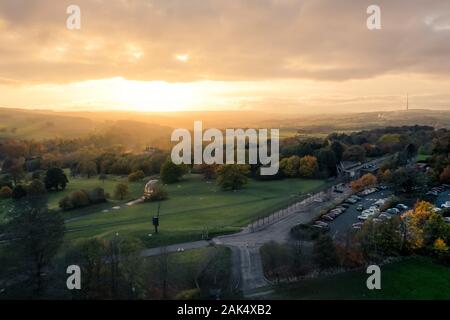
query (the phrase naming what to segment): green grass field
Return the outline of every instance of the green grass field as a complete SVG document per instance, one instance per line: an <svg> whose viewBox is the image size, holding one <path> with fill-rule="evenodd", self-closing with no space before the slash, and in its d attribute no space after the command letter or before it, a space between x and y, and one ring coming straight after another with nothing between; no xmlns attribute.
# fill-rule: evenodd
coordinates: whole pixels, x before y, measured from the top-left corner
<svg viewBox="0 0 450 320"><path fill-rule="evenodd" d="M268 298L279 299L385 299L390 300L413 299L450 299L450 268L434 263L426 258L412 258L403 261L390 264L381 267L381 290L368 290L366 286L367 275L364 270L356 272L350 272L333 276L325 277L318 279L306 280L294 285L281 286Z"/></svg>
<svg viewBox="0 0 450 320"><path fill-rule="evenodd" d="M279 181L251 181L244 189L235 192L223 191L213 182L203 181L200 175L187 175L182 182L165 187L169 194L169 199L161 203L159 235L155 235L151 221L153 215L157 213L157 203L145 203L132 206L121 205L121 210L110 210L116 203L108 203L72 211L65 213L67 221L67 240L73 240L97 236L102 237L109 237L117 233L140 237L149 247L201 239L204 230L208 230L209 236L237 231L242 227L258 217L267 215L276 209L294 200L301 194L307 193L324 185L322 180L306 180L294 179ZM91 182L87 180L77 179L70 182L67 192L71 189L76 189L85 188L103 185L100 181ZM131 195L135 197L140 196L145 182L130 184ZM114 186L114 181L109 181L105 183L105 190L109 193ZM56 199L51 199L49 204L54 206Z"/></svg>

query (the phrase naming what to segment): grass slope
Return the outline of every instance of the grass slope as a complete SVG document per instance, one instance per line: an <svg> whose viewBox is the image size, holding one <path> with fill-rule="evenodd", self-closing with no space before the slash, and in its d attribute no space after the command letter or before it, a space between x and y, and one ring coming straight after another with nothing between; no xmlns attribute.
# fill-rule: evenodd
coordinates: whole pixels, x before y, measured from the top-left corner
<svg viewBox="0 0 450 320"><path fill-rule="evenodd" d="M258 217L266 215L282 205L293 201L301 193L306 193L325 185L322 180L305 180L295 179L279 181L250 181L246 188L235 192L223 191L213 182L204 182L199 175L188 175L183 181L177 184L167 186L169 199L161 203L160 220L160 234L148 236L154 232L151 220L153 215L157 213L157 203L145 203L132 206L124 206L119 210L110 210L106 213L102 212L105 208L111 209L114 204L109 203L94 207L76 210L66 214L69 221L67 225L68 232L67 238L71 240L96 236L107 237L117 233L136 236L144 240L147 246L157 246L167 244L201 239L202 232L207 229L210 235L219 234L236 231ZM137 198L145 183L135 183L130 185L133 195ZM80 185L71 188L77 189ZM108 185L104 188L108 191Z"/></svg>
<svg viewBox="0 0 450 320"><path fill-rule="evenodd" d="M390 264L381 267L381 283L382 289L370 291L366 286L367 275L364 270L346 273L322 278L318 279L306 280L294 285L280 286L270 298L279 299L384 299L391 300L414 299L450 299L450 268L434 263L430 260L423 258L412 258L403 261Z"/></svg>

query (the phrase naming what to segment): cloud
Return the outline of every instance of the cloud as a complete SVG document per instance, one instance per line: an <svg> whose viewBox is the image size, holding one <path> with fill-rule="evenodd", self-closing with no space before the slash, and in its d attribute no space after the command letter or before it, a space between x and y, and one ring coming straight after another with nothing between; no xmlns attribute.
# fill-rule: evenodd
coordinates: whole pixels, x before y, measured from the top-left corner
<svg viewBox="0 0 450 320"><path fill-rule="evenodd" d="M371 78L387 74L420 74L450 78L450 2L439 0L378 0L382 13L382 31L369 31L366 27L366 8L374 1L330 0L232 0L78 0L82 15L81 31L66 30L66 9L73 1L35 0L2 0L0 6L0 78L23 83L62 83L121 76L128 79L143 80L191 81L206 79L224 81L285 79L289 78L334 81ZM173 56L189 52L189 63L182 63Z"/></svg>

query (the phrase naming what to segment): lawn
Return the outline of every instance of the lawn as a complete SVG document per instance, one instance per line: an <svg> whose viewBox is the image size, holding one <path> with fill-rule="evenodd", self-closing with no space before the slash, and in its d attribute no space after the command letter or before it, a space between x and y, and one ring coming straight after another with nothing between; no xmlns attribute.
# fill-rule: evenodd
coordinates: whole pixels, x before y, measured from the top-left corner
<svg viewBox="0 0 450 320"><path fill-rule="evenodd" d="M390 300L413 299L450 299L450 268L435 263L428 259L422 258L411 258L406 260L390 264L381 267L381 290L368 290L366 286L367 275L364 270L356 272L350 272L318 279L306 280L294 285L281 286L268 298L279 299L385 299Z"/></svg>
<svg viewBox="0 0 450 320"><path fill-rule="evenodd" d="M418 154L416 158L416 161L426 161L432 156L428 155L422 154Z"/></svg>
<svg viewBox="0 0 450 320"><path fill-rule="evenodd" d="M150 247L187 241L200 240L206 230L210 236L238 231L242 227L258 217L266 215L286 204L294 201L300 195L324 186L325 182L321 180L309 180L293 179L278 181L252 181L243 189L235 192L222 190L212 182L203 181L201 175L187 175L183 181L166 187L169 194L169 199L161 203L159 234L155 235L151 221L153 215L157 213L158 203L145 203L132 206L121 206L121 210L111 210L112 203L104 204L90 208L80 209L66 213L67 225L67 240L73 240L97 236L102 237L109 237L117 233L124 235L130 235L139 237ZM145 183L136 183L131 186L132 192L137 198ZM102 184L98 181L90 186ZM72 187L76 190L80 185ZM110 211L104 213L105 208Z"/></svg>
<svg viewBox="0 0 450 320"><path fill-rule="evenodd" d="M48 205L50 209L57 209L58 207L59 200L65 196L75 191L82 189L89 190L98 187L102 188L113 197L115 187L119 182L128 183L126 177L122 177L109 175L106 180L102 181L95 177L89 179L81 177L77 177L73 178L69 177L69 183L64 191L54 192L50 192L48 195ZM129 194L124 200L134 199L142 195L142 193L144 182L140 183L129 183Z"/></svg>

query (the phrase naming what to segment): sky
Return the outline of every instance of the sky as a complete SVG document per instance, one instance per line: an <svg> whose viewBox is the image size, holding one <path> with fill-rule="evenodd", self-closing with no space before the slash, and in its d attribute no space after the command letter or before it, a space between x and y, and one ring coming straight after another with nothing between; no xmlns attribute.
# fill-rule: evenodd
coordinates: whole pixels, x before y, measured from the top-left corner
<svg viewBox="0 0 450 320"><path fill-rule="evenodd" d="M319 113L386 111L404 108L408 94L411 108L450 109L450 1L436 0L150 0L0 0L0 107L33 108L63 110L105 110L112 109L146 111L231 110L250 110L279 113ZM81 29L72 31L67 28L67 7L74 4L81 9ZM367 7L374 4L381 8L381 30L367 29Z"/></svg>

